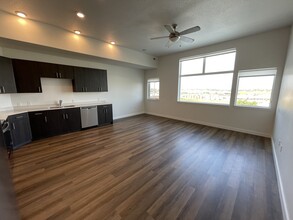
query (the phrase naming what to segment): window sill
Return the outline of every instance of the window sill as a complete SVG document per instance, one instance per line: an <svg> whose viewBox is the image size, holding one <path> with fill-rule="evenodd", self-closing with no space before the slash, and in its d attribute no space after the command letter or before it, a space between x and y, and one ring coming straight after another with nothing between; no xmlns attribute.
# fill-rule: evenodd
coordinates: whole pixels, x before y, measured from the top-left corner
<svg viewBox="0 0 293 220"><path fill-rule="evenodd" d="M159 99L152 99L148 98L147 101L159 101Z"/></svg>
<svg viewBox="0 0 293 220"><path fill-rule="evenodd" d="M183 101L177 100L177 103L193 104L206 105L217 106L226 107L230 107L230 104L226 104L214 103L198 102L193 102Z"/></svg>
<svg viewBox="0 0 293 220"><path fill-rule="evenodd" d="M235 108L241 108L248 109L259 110L263 110L268 111L272 110L272 107L271 106L269 107L253 106L246 106L234 105Z"/></svg>

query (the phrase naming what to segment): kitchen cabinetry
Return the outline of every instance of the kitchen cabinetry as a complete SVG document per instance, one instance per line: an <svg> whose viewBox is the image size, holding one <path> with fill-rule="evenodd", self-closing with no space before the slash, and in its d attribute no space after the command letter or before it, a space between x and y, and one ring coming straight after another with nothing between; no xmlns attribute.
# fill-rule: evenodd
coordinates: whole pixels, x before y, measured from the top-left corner
<svg viewBox="0 0 293 220"><path fill-rule="evenodd" d="M17 92L16 87L14 75L13 70L12 63L11 59L3 57L0 57L0 93L15 93Z"/></svg>
<svg viewBox="0 0 293 220"><path fill-rule="evenodd" d="M55 64L50 63L46 63L40 62L39 64L41 71L41 77L54 78L69 79L73 79L73 67L71 66Z"/></svg>
<svg viewBox="0 0 293 220"><path fill-rule="evenodd" d="M113 116L112 109L112 105L102 105L98 106L98 122L100 126L103 125L109 124L111 123L112 125L113 121Z"/></svg>
<svg viewBox="0 0 293 220"><path fill-rule="evenodd" d="M10 136L11 141L9 145L14 149L19 147L32 141L32 137L30 125L29 118L27 113L21 113L23 114L12 115L14 116L9 116L7 120L8 120L10 127Z"/></svg>
<svg viewBox="0 0 293 220"><path fill-rule="evenodd" d="M19 93L41 93L42 91L41 83L40 78L40 73L41 73L39 64L38 62L22 60L13 59L12 61L17 91Z"/></svg>
<svg viewBox="0 0 293 220"><path fill-rule="evenodd" d="M74 92L99 92L108 91L107 80L107 71L105 70L101 70L88 68L78 67L74 67L74 75L73 88Z"/></svg>
<svg viewBox="0 0 293 220"><path fill-rule="evenodd" d="M1 150L6 149L5 141L4 136L1 128L0 131L0 151L3 151Z"/></svg>
<svg viewBox="0 0 293 220"><path fill-rule="evenodd" d="M60 116L59 116L61 123L61 127L62 133L65 133L77 131L81 130L81 123L80 112L80 108L72 108L68 109L64 109L60 110Z"/></svg>
<svg viewBox="0 0 293 220"><path fill-rule="evenodd" d="M49 111L45 111L31 112L29 113L30 123L32 134L32 136L34 140L38 139L52 136L60 134L61 132L59 117L59 111L57 110L51 110Z"/></svg>
<svg viewBox="0 0 293 220"><path fill-rule="evenodd" d="M107 75L107 71L105 70L98 70L99 72L99 79L98 88L99 92L107 92L108 90Z"/></svg>
<svg viewBox="0 0 293 220"><path fill-rule="evenodd" d="M70 132L77 131L81 129L80 110L79 108L68 108L70 109L65 109L51 110L34 112L30 112L29 115L32 134L34 140L57 135Z"/></svg>

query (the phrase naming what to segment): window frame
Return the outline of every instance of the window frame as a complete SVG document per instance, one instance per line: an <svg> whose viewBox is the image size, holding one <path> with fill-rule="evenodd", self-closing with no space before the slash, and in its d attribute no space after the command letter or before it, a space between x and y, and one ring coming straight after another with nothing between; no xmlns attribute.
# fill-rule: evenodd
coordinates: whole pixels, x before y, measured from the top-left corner
<svg viewBox="0 0 293 220"><path fill-rule="evenodd" d="M158 78L150 78L152 79L148 79L147 82L147 100L151 100L158 101L160 98L160 79ZM151 98L150 95L150 84L152 83L156 83L158 82L159 84L159 97L157 98Z"/></svg>
<svg viewBox="0 0 293 220"><path fill-rule="evenodd" d="M179 66L178 83L177 98L177 102L181 103L198 104L209 105L224 106L228 107L231 106L231 102L234 77L235 73L236 60L237 56L237 52L236 48L230 48L232 49L205 54L200 55L196 56L187 57L179 59ZM230 99L229 103L225 104L226 103L219 103L201 102L196 102L180 101L181 87L181 78L184 77L196 76L207 75L226 74L230 74L228 73L232 73L232 80L231 87L230 91L231 91L230 95ZM230 71L226 71L214 72L205 73L206 63L206 58L214 56L222 55L227 54L235 52L234 68ZM203 62L202 73L192 74L181 75L181 62L196 59L201 59L199 58L203 58Z"/></svg>
<svg viewBox="0 0 293 220"><path fill-rule="evenodd" d="M241 108L248 108L257 109L270 110L272 109L273 95L273 94L275 90L276 81L277 71L278 73L277 67L272 67L270 68L263 68L255 69L243 70L239 70L237 76L236 88L235 90L234 107ZM253 106L237 105L237 101L240 77L257 77L260 76L274 76L270 97L270 102L268 107L260 106ZM276 71L275 74L253 73L247 73L248 72L264 71L266 70L274 70ZM240 73L242 72L243 74ZM246 72L247 74L245 74Z"/></svg>

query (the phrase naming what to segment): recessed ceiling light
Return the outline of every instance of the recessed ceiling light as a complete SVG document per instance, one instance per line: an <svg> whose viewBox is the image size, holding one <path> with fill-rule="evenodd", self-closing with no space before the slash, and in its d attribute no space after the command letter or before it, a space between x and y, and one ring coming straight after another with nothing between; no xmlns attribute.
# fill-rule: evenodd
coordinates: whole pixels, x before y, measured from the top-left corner
<svg viewBox="0 0 293 220"><path fill-rule="evenodd" d="M80 35L82 33L78 30L74 30L74 33L78 35Z"/></svg>
<svg viewBox="0 0 293 220"><path fill-rule="evenodd" d="M110 44L115 45L117 43L115 41L111 41Z"/></svg>
<svg viewBox="0 0 293 220"><path fill-rule="evenodd" d="M80 18L84 18L86 16L81 12L77 12L76 15Z"/></svg>
<svg viewBox="0 0 293 220"><path fill-rule="evenodd" d="M15 11L15 14L20 17L22 18L26 18L28 16L23 12L19 11Z"/></svg>

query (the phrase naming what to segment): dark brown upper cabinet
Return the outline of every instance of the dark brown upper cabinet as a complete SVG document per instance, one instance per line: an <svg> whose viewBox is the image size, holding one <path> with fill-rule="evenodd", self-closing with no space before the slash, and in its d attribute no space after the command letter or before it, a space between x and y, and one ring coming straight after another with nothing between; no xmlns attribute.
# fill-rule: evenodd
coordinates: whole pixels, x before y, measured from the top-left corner
<svg viewBox="0 0 293 220"><path fill-rule="evenodd" d="M14 59L13 58L12 62L17 91L19 93L41 93L42 91L40 76L41 71L40 70L39 62Z"/></svg>
<svg viewBox="0 0 293 220"><path fill-rule="evenodd" d="M3 57L0 57L0 92L1 94L6 93L15 93L17 92L16 87L15 80L14 76L12 63L11 59Z"/></svg>
<svg viewBox="0 0 293 220"><path fill-rule="evenodd" d="M73 90L75 92L99 92L108 91L107 80L107 72L106 70L102 70L89 68L78 67L74 67L74 71Z"/></svg>
<svg viewBox="0 0 293 220"><path fill-rule="evenodd" d="M50 63L46 63L40 62L39 64L41 71L41 77L54 78L69 79L73 79L74 74L72 66L55 64Z"/></svg>

